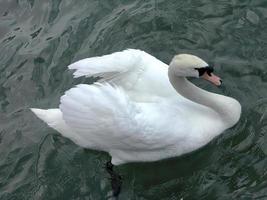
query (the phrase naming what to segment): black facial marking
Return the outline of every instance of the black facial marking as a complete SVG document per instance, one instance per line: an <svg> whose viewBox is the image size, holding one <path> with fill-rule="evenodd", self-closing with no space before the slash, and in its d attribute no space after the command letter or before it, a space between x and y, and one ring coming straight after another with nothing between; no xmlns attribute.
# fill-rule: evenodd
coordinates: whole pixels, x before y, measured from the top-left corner
<svg viewBox="0 0 267 200"><path fill-rule="evenodd" d="M208 75L211 76L211 74L214 70L214 68L210 66L206 66L208 67L196 68L194 69L198 70L199 74L199 77L202 76L206 71Z"/></svg>

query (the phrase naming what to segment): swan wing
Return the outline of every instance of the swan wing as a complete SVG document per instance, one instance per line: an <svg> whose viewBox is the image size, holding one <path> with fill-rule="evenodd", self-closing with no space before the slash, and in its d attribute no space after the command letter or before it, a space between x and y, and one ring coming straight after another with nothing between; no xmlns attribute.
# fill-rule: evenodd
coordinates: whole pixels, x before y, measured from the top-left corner
<svg viewBox="0 0 267 200"><path fill-rule="evenodd" d="M83 76L88 76L86 77L95 76L100 76L105 80L109 80L113 78L122 74L136 70L140 67L148 66L151 64L151 60L155 62L160 62L162 65L161 61L160 61L149 54L143 51L135 49L128 49L123 51L114 53L107 55L95 57L87 58L78 61L68 66L69 70L76 70L73 74L74 78L77 78Z"/></svg>
<svg viewBox="0 0 267 200"><path fill-rule="evenodd" d="M140 50L133 49L130 49L119 52L116 52L111 54L98 57L87 58L76 62L68 66L70 70L75 70L74 77L87 76L99 76L103 78L97 82L106 82L117 85L125 91L130 97L136 101L150 101L154 96L167 97L174 96L178 96L174 90L169 82L167 73L168 69L168 65L167 65L156 58L145 52Z"/></svg>
<svg viewBox="0 0 267 200"><path fill-rule="evenodd" d="M61 98L60 110L62 111L63 119L69 127L85 141L87 141L88 146L85 147L101 150L108 151L111 149L130 150L161 148L167 145L163 142L159 134L156 138L152 136L153 130L154 127L146 120L150 116L145 116L142 110L142 106L131 102L125 93L120 88L114 87L109 84L102 84L98 83L91 85L81 84L67 91Z"/></svg>

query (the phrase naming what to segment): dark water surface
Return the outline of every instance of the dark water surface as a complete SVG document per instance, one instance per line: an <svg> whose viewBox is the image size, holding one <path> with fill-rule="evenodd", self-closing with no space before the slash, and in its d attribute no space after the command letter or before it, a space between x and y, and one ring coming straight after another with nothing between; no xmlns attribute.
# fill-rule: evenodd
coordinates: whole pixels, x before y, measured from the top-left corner
<svg viewBox="0 0 267 200"><path fill-rule="evenodd" d="M141 48L167 63L175 53L193 53L203 58L216 67L216 71L224 80L224 87L216 88L205 82L198 80L194 82L206 89L234 97L241 102L243 109L242 118L238 124L200 150L185 156L155 163L122 165L118 169L125 177L120 199L158 199L162 200L197 199L267 199L267 34L267 2L263 0L188 0L63 0L0 0L0 200L55 199L106 199L110 192L110 184L103 166L109 158L107 154L83 149L62 137L39 120L29 111L29 107L49 108L58 106L60 96L68 89L83 80L73 80L70 73L65 69L67 65L82 58L109 53L129 48Z"/></svg>

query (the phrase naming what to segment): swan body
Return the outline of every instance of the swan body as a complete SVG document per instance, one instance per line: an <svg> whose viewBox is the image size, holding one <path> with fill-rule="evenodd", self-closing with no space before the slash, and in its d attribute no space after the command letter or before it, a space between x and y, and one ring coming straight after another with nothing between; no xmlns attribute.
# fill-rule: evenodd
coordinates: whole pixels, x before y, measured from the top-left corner
<svg viewBox="0 0 267 200"><path fill-rule="evenodd" d="M74 78L82 76L98 76L103 78L93 85L81 84L65 92L60 101L59 109L31 109L36 115L50 126L77 144L85 148L99 150L108 152L112 158L112 164L117 165L129 162L140 162L155 161L184 154L202 147L225 130L236 124L240 117L241 107L237 100L232 98L208 92L197 87L188 81L185 76L199 77L201 69L205 71L208 64L196 56L185 54L181 54L174 57L171 63L167 65L144 51L131 49L99 57L87 58L76 62L68 66L69 70L74 70ZM217 78L210 74L206 79L211 79L219 85Z"/></svg>

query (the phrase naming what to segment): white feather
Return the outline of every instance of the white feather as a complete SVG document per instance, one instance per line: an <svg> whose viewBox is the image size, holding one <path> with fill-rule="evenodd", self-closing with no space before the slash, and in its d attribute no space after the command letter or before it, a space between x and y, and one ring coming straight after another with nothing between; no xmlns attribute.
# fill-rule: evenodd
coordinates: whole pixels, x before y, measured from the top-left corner
<svg viewBox="0 0 267 200"><path fill-rule="evenodd" d="M131 70L140 64L142 64L142 57L145 56L149 57L150 55L140 50L136 50L130 49L132 50L127 50L120 52L116 52L111 54L98 57L95 57L83 59L76 62L68 66L69 69L73 69L75 70L74 74L74 78L76 78L82 76L98 76L100 75L105 76L105 74L119 73L123 73L127 72Z"/></svg>

